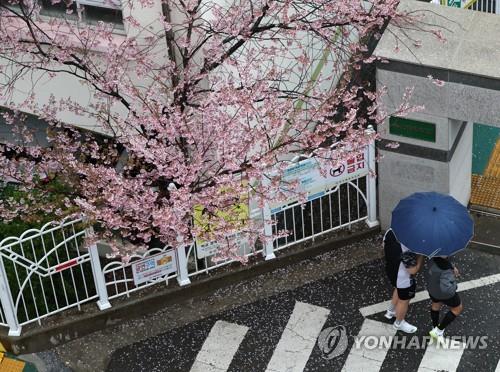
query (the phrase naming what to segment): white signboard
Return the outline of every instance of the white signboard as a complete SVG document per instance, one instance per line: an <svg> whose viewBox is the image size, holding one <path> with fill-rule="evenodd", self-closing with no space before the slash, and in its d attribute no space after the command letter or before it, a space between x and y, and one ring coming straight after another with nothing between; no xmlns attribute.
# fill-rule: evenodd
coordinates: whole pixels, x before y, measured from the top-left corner
<svg viewBox="0 0 500 372"><path fill-rule="evenodd" d="M196 246L197 254L197 258L199 259L215 255L220 246L218 242L211 241L213 242L205 242L201 243L197 242ZM248 253L250 248L249 242L247 238L239 234L235 234L227 237L228 241L232 244L235 244L238 248L238 253L243 254Z"/></svg>
<svg viewBox="0 0 500 372"><path fill-rule="evenodd" d="M362 176L368 174L368 148L361 153L348 160L335 168L328 165L323 161L314 158L306 159L291 165L286 169L282 177L283 183L281 187L284 191L288 190L287 185L293 182L298 182L298 187L293 191L298 192L306 192L309 200L315 199L323 195L328 190L339 184ZM299 198L292 195L289 199L283 202L270 203L271 212L275 213L280 210L283 206L292 203ZM323 168L325 171L325 176L319 171Z"/></svg>
<svg viewBox="0 0 500 372"><path fill-rule="evenodd" d="M177 263L175 253L172 249L168 251L153 255L132 263L132 270L135 286L158 278L177 271Z"/></svg>

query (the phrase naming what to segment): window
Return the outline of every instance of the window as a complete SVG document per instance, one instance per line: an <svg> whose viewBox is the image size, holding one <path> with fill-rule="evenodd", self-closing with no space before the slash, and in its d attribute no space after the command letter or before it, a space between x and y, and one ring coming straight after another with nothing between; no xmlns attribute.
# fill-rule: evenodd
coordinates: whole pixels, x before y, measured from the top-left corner
<svg viewBox="0 0 500 372"><path fill-rule="evenodd" d="M80 21L92 24L99 22L114 23L118 28L123 28L123 18L121 8L121 2L118 0L76 0L68 7L64 1L62 1L56 4L52 4L52 0L38 0L41 7L41 14L54 17L63 17L71 20Z"/></svg>
<svg viewBox="0 0 500 372"><path fill-rule="evenodd" d="M70 19L77 19L76 4L77 3L73 3L69 8L63 0L58 3L52 4L52 0L38 0L39 4L41 7L40 14L55 17L62 17Z"/></svg>

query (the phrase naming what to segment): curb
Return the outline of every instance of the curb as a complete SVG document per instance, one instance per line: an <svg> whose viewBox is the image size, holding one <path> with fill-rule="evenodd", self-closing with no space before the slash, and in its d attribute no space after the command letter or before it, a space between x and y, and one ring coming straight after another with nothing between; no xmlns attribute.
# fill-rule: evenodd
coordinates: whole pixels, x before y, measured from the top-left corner
<svg viewBox="0 0 500 372"><path fill-rule="evenodd" d="M44 351L58 345L63 344L92 333L159 310L165 306L179 302L193 297L197 297L214 291L225 286L229 283L244 281L257 276L304 260L376 235L380 232L380 227L378 226L347 235L326 240L308 247L299 246L282 253L278 258L267 261L262 260L242 266L237 263L227 265L231 270L198 280L186 286L169 288L138 298L119 303L106 310L86 315L48 327L28 329L19 337L9 337L5 328L0 333L0 340L6 349L15 354L24 354Z"/></svg>
<svg viewBox="0 0 500 372"><path fill-rule="evenodd" d="M479 251L494 255L500 255L500 246L497 246L481 242L475 241L471 241L470 244L470 248Z"/></svg>

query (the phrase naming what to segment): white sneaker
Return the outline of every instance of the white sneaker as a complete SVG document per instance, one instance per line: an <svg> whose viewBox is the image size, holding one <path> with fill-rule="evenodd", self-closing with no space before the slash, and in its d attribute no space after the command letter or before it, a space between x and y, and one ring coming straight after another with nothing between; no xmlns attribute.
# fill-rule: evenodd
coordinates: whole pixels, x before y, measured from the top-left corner
<svg viewBox="0 0 500 372"><path fill-rule="evenodd" d="M439 328L435 327L429 332L430 337L438 341L444 338L444 330L440 330Z"/></svg>
<svg viewBox="0 0 500 372"><path fill-rule="evenodd" d="M394 329L402 331L406 333L414 333L417 331L417 327L414 326L404 320L402 320L398 325L396 320L393 324Z"/></svg>
<svg viewBox="0 0 500 372"><path fill-rule="evenodd" d="M384 315L384 317L390 320L396 316L396 312L394 311L392 311L388 309Z"/></svg>

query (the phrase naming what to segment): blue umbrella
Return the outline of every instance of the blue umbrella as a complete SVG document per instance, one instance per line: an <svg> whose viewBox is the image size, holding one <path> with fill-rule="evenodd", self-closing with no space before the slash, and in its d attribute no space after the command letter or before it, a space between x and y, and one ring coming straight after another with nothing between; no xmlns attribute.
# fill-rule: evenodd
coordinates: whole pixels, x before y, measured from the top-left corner
<svg viewBox="0 0 500 372"><path fill-rule="evenodd" d="M473 221L468 212L467 208L452 197L434 192L422 192L413 194L401 200L393 211L392 216L391 226L398 240L413 252L431 257L436 256L449 256L465 248L473 235Z"/></svg>

